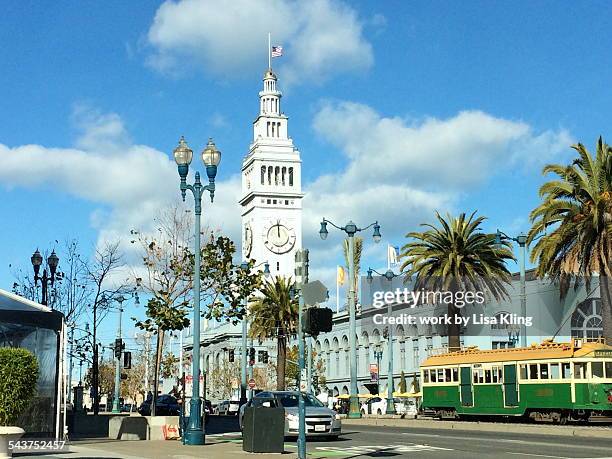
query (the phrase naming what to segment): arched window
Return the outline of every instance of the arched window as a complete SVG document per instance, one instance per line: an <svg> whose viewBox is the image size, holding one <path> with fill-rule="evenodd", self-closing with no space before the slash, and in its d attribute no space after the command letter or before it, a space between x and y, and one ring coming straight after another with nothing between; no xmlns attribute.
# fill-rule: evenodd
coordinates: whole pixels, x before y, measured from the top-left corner
<svg viewBox="0 0 612 459"><path fill-rule="evenodd" d="M264 185L265 183L265 166L261 166L261 184Z"/></svg>
<svg viewBox="0 0 612 459"><path fill-rule="evenodd" d="M275 185L277 185L277 187L280 183L280 168L281 167L277 166L275 168Z"/></svg>
<svg viewBox="0 0 612 459"><path fill-rule="evenodd" d="M290 167L289 170L289 186L293 186L293 167Z"/></svg>
<svg viewBox="0 0 612 459"><path fill-rule="evenodd" d="M272 167L268 167L268 185L272 185Z"/></svg>
<svg viewBox="0 0 612 459"><path fill-rule="evenodd" d="M272 137L275 137L275 127L276 123L273 122L272 125L272 133L271 131Z"/></svg>
<svg viewBox="0 0 612 459"><path fill-rule="evenodd" d="M576 307L571 319L571 333L572 337L581 338L588 340L595 340L602 336L603 332L603 325L601 313L601 299L587 299Z"/></svg>
<svg viewBox="0 0 612 459"><path fill-rule="evenodd" d="M268 121L266 124L266 128L267 128L266 132L266 136L269 137L270 137L270 124L272 124Z"/></svg>
<svg viewBox="0 0 612 459"><path fill-rule="evenodd" d="M275 123L277 124L277 137L280 137L280 127L281 123L279 122Z"/></svg>
<svg viewBox="0 0 612 459"><path fill-rule="evenodd" d="M281 178L281 182L284 187L286 183L286 167L282 167Z"/></svg>

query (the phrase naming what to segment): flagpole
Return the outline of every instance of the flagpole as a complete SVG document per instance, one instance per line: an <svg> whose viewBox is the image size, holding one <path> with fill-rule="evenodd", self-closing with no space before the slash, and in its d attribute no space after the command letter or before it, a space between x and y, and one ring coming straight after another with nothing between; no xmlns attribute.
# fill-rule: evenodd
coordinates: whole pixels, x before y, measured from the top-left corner
<svg viewBox="0 0 612 459"><path fill-rule="evenodd" d="M268 68L271 69L271 33L268 33Z"/></svg>

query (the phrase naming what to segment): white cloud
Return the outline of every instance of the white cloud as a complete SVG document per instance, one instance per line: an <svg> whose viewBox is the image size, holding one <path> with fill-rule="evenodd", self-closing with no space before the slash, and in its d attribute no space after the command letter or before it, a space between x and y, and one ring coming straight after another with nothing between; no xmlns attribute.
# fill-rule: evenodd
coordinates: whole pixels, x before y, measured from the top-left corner
<svg viewBox="0 0 612 459"><path fill-rule="evenodd" d="M98 245L108 241L122 240L122 246L128 262L138 260L128 239L130 228L147 232L160 210L180 200L179 179L175 163L164 153L147 146L132 144L121 119L117 114L104 114L77 106L72 120L82 131L73 148L55 148L38 145L25 145L11 148L0 143L0 184L7 188L52 189L93 203L98 206L91 211L89 224L98 232ZM237 203L240 184L239 177L231 177L226 180L217 181L215 203L211 205L208 193L203 199L203 227L222 228L225 233L235 238L240 234L240 214ZM188 191L186 208L193 209L193 198Z"/></svg>
<svg viewBox="0 0 612 459"><path fill-rule="evenodd" d="M372 45L363 37L363 24L353 8L339 0L314 0L307 2L296 2L288 0L269 0L265 5L249 0L235 0L231 2L223 2L212 0L182 0L177 2L168 0L159 7L146 37L154 50L147 62L157 70L177 76L190 64L202 67L206 72L225 76L254 69L260 70L267 62L267 33L271 31L274 43L283 45L285 55L273 63L279 66L286 84L309 79L319 83L334 74L368 68L373 64Z"/></svg>
<svg viewBox="0 0 612 459"><path fill-rule="evenodd" d="M325 103L314 117L313 126L317 134L339 150L348 160L345 169L335 174L321 176L307 186L304 202L304 245L313 248L313 270L321 269L332 261L341 261L341 241L344 235L331 229L329 239L324 243L317 238L319 223L324 216L343 226L350 217L359 225L365 226L376 219L380 222L384 241L378 246L371 242L371 230L361 234L365 239L364 264L385 262L387 243L403 244L406 231L417 229L419 224L432 220L434 211L454 211L460 199L468 192L487 183L493 176L523 167L540 170L542 164L555 159L573 142L566 130L535 132L527 123L499 118L480 111L465 111L447 119L427 118L416 120L382 116L369 106L351 102ZM336 259L330 259L329 253L337 254Z"/></svg>

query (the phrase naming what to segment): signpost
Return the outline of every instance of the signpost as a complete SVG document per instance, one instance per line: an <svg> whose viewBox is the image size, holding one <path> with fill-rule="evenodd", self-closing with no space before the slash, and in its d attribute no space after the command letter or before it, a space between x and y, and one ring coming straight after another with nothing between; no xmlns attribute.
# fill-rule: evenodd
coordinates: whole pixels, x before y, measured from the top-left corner
<svg viewBox="0 0 612 459"><path fill-rule="evenodd" d="M370 364L370 372L371 382L378 382L379 378L379 372L378 365L376 364Z"/></svg>

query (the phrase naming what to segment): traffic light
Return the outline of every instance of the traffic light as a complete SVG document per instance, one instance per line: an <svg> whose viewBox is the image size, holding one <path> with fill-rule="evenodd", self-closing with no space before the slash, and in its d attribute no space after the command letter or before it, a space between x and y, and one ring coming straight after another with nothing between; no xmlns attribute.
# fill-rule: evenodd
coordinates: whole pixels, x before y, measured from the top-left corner
<svg viewBox="0 0 612 459"><path fill-rule="evenodd" d="M312 383L313 387L318 388L319 380L319 379L318 375L313 375L312 378Z"/></svg>
<svg viewBox="0 0 612 459"><path fill-rule="evenodd" d="M263 363L267 364L269 360L269 355L268 351L264 351L263 354L262 359L262 363Z"/></svg>
<svg viewBox="0 0 612 459"><path fill-rule="evenodd" d="M115 339L114 352L115 358L120 359L122 353L125 348L125 344L124 344L122 339L120 338Z"/></svg>
<svg viewBox="0 0 612 459"><path fill-rule="evenodd" d="M252 346L249 350L249 363L251 366L255 364L255 348L253 347Z"/></svg>
<svg viewBox="0 0 612 459"><path fill-rule="evenodd" d="M131 369L131 352L127 351L129 352L125 352L123 356L123 368L126 369Z"/></svg>
<svg viewBox="0 0 612 459"><path fill-rule="evenodd" d="M322 308L312 307L314 308L309 308L303 313L302 320L303 330L304 332L313 336L317 335L322 332L330 332L332 329L332 310L328 308Z"/></svg>
<svg viewBox="0 0 612 459"><path fill-rule="evenodd" d="M228 360L231 364L232 363L236 360L235 359L234 349L229 349L228 352Z"/></svg>
<svg viewBox="0 0 612 459"><path fill-rule="evenodd" d="M308 249L304 249L296 251L295 256L295 274L296 284L299 286L308 283L309 271L309 253Z"/></svg>

